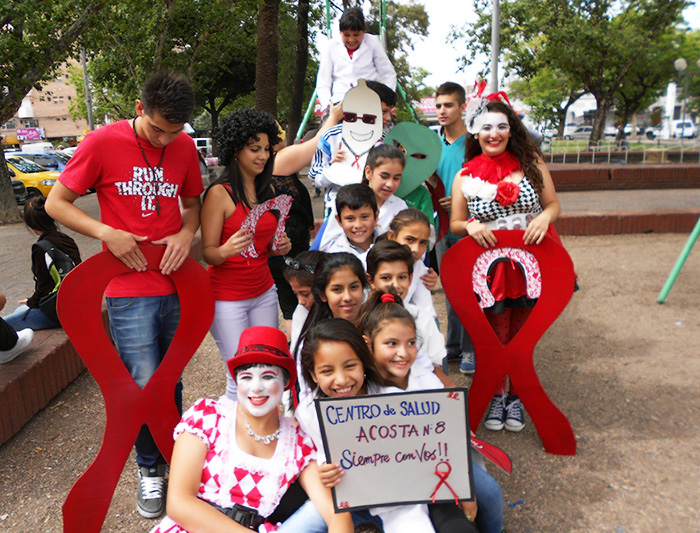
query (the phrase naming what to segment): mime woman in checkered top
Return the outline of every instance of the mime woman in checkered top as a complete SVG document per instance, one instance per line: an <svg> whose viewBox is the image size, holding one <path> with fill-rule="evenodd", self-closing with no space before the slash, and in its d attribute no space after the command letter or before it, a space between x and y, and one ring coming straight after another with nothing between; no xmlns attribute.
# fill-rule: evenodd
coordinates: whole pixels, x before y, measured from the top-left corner
<svg viewBox="0 0 700 533"><path fill-rule="evenodd" d="M202 531L232 532L259 531L265 533L272 531L288 531L274 513L287 489L297 479L323 517L330 532L349 533L354 530L350 513L334 513L330 491L322 486L316 464L316 449L311 439L290 419L277 415L283 391L292 387L296 380L296 363L289 353L285 334L276 328L261 326L249 328L242 333L237 354L226 363L237 384L237 402L225 396L218 400L200 399L184 414L174 433L176 441L172 457L167 503L167 517L150 533L196 533Z"/></svg>
<svg viewBox="0 0 700 533"><path fill-rule="evenodd" d="M540 244L546 235L560 241L552 225L560 213L560 206L551 176L543 160L542 155L517 114L513 111L504 92L482 98L473 98L468 105L466 119L468 132L466 142L465 165L453 181L450 229L458 237L469 236L486 249L492 248L498 243L492 229L524 229L524 244ZM504 346L514 337L526 320L536 301L527 297L525 276L521 268L514 268L508 259L493 261L488 272L489 288L495 299L495 304L483 311ZM505 378L501 388L493 398L485 424L485 428L496 431L504 429L517 432L525 428L521 403L512 387L507 395Z"/></svg>

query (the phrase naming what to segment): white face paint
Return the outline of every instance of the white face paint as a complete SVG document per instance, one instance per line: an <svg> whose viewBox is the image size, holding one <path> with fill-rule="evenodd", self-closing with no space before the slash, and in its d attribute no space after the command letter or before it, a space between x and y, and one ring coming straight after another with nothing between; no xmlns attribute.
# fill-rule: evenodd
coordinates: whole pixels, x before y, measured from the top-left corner
<svg viewBox="0 0 700 533"><path fill-rule="evenodd" d="M484 154L491 157L497 156L505 151L510 137L510 128L507 116L505 114L497 112L489 112L485 114L485 118L482 124L479 132L476 136Z"/></svg>
<svg viewBox="0 0 700 533"><path fill-rule="evenodd" d="M238 400L250 415L256 417L262 417L276 409L281 402L285 384L283 371L280 367L271 365L252 367L238 372L236 379L238 390Z"/></svg>

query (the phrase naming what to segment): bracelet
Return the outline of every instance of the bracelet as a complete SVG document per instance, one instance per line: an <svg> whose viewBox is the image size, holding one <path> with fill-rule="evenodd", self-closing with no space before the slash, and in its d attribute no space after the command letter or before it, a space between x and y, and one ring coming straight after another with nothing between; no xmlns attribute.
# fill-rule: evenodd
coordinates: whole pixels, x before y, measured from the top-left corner
<svg viewBox="0 0 700 533"><path fill-rule="evenodd" d="M471 217L466 221L465 226L465 228L467 235L471 235L470 234L468 230L467 227L469 223L477 221L475 217Z"/></svg>

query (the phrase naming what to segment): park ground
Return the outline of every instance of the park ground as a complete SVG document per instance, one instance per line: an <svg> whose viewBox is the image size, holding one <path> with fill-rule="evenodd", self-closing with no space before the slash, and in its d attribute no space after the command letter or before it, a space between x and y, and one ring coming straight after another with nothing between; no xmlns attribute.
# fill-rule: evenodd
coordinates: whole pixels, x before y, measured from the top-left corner
<svg viewBox="0 0 700 533"><path fill-rule="evenodd" d="M646 234L617 236L563 237L564 243L573 259L581 288L535 349L535 365L546 392L571 422L577 439L577 455L565 457L546 454L531 422L521 434L490 432L481 427L477 435L508 452L514 463L510 477L491 467L505 494L505 527L509 533L588 531L613 532L700 531L700 262L697 248L691 254L664 305L656 304L656 298L688 236L677 234ZM0 532L62 532L61 506L72 485L94 458L101 443L104 420L102 396L93 378L86 371L0 449ZM202 396L218 397L224 389L224 368L213 340L208 334L184 373L185 406ZM132 456L124 470L102 531L113 532L147 532L155 522L140 518L135 510L136 471ZM0 261L4 286L29 275L29 247L35 238L19 225L0 227L2 249L26 255L19 263L27 270L7 268L15 262L6 254ZM434 299L444 329L444 294L439 286ZM85 256L98 251L95 242L77 237ZM449 373L459 385L469 385L454 365ZM80 199L87 210L96 204L94 196ZM25 295L6 290L10 302Z"/></svg>

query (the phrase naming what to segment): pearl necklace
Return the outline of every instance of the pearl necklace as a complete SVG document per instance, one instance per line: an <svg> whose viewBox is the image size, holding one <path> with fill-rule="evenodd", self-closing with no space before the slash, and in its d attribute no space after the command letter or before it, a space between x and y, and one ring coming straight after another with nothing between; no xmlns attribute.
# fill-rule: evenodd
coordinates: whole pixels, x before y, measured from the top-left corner
<svg viewBox="0 0 700 533"><path fill-rule="evenodd" d="M256 434L251 427L248 421L246 416L244 414L245 427L249 435L253 437L256 442L260 442L262 441L264 445L269 445L273 440L278 439L281 432L281 426L274 432L268 435L261 436Z"/></svg>

